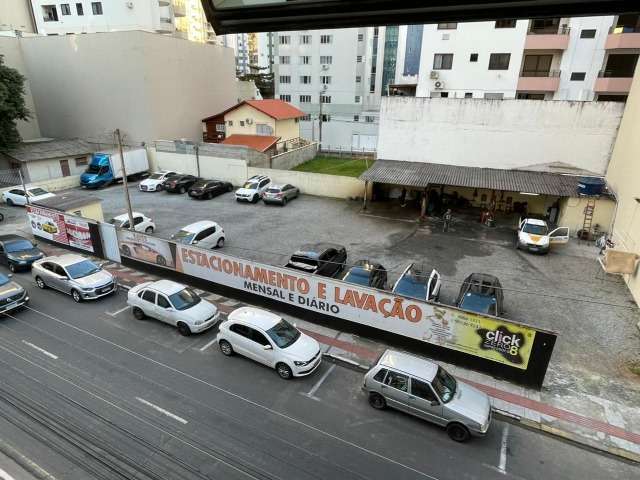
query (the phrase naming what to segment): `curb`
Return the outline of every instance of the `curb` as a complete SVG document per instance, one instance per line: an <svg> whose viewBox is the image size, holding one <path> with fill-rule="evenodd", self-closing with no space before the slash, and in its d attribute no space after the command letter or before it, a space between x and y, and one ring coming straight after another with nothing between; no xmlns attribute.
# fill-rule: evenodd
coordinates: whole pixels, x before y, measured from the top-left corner
<svg viewBox="0 0 640 480"><path fill-rule="evenodd" d="M21 453L2 439L0 439L0 451L6 456L11 459L23 469L35 477L40 480L58 480L53 476L37 464Z"/></svg>
<svg viewBox="0 0 640 480"><path fill-rule="evenodd" d="M334 363L340 364L348 368L359 371L363 372L367 372L371 367L363 365L357 362L342 356L329 353L322 353L323 358Z"/></svg>

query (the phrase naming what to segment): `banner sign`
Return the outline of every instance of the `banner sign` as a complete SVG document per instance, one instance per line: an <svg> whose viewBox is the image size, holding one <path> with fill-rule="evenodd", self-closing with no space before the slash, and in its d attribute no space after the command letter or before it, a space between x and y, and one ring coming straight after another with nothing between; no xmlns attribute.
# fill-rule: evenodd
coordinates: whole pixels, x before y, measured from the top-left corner
<svg viewBox="0 0 640 480"><path fill-rule="evenodd" d="M90 252L94 252L89 226L88 222L81 218L68 215L57 211L31 205L27 205L27 213L32 232L35 235L59 243L82 249Z"/></svg>
<svg viewBox="0 0 640 480"><path fill-rule="evenodd" d="M117 229L118 246L121 256L132 258L141 261L172 269L175 267L174 254L175 248L174 244L165 240L130 230Z"/></svg>

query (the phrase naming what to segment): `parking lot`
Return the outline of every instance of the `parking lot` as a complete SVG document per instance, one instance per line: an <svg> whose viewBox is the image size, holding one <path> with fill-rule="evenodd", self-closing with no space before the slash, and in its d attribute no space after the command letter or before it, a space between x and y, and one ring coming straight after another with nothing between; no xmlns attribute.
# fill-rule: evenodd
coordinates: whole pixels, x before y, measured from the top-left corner
<svg viewBox="0 0 640 480"><path fill-rule="evenodd" d="M506 317L559 332L547 382L580 392L582 381L590 382L589 391L595 383L605 399L610 391L630 401L640 399L640 380L628 367L640 354L637 325L640 315L621 279L603 274L595 260L596 247L574 241L542 257L513 249L513 233L507 229L488 230L476 224L457 221L449 232L443 234L437 224L420 226L416 222L361 214L359 202L301 195L284 207L237 203L231 192L210 200L198 201L182 195L163 192L144 193L132 188L131 197L134 210L148 215L156 221L158 235L167 238L188 223L206 219L218 222L226 232L224 252L276 265L283 265L294 250L304 243L329 241L345 245L349 263L365 258L379 261L389 272L389 283L393 283L408 264L414 262L429 269L435 268L443 275L442 302L453 303L464 278L472 272L492 273L500 279L504 289ZM101 198L106 219L125 212L122 186L115 186L102 190L80 192Z"/></svg>

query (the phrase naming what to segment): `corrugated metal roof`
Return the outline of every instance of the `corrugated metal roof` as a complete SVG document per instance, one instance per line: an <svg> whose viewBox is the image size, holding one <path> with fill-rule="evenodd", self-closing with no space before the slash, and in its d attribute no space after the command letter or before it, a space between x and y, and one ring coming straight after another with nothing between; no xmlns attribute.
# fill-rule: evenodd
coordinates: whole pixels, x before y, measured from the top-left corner
<svg viewBox="0 0 640 480"><path fill-rule="evenodd" d="M543 172L472 167L430 163L398 161L392 160L377 160L374 165L362 174L359 179L368 181L414 187L424 188L430 185L448 185L462 187L481 188L559 196L576 196L578 184L582 176L566 175Z"/></svg>
<svg viewBox="0 0 640 480"><path fill-rule="evenodd" d="M95 149L86 142L78 139L63 139L65 140L51 139L53 140L33 141L23 142L14 149L5 152L7 155L21 162L26 162L49 159L61 158L91 154Z"/></svg>

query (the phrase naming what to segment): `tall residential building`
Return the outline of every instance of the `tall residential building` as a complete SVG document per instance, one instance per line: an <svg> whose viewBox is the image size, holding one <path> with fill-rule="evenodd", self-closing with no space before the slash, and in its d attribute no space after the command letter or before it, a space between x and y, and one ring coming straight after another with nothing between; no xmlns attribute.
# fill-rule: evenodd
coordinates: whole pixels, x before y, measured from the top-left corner
<svg viewBox="0 0 640 480"><path fill-rule="evenodd" d="M253 35L255 34L239 33L237 34L229 34L217 37L220 45L232 48L234 50L236 59L236 71L239 76L250 72L250 67L249 35Z"/></svg>
<svg viewBox="0 0 640 480"><path fill-rule="evenodd" d="M29 0L5 0L0 2L0 35L4 35L3 32L16 32L35 33L35 20L32 13L32 7Z"/></svg>
<svg viewBox="0 0 640 480"><path fill-rule="evenodd" d="M268 73L272 72L274 63L275 47L274 39L276 36L276 32L260 32L256 34L257 38L257 47L256 56L250 59L252 65L258 66L259 68L264 69L263 72Z"/></svg>

